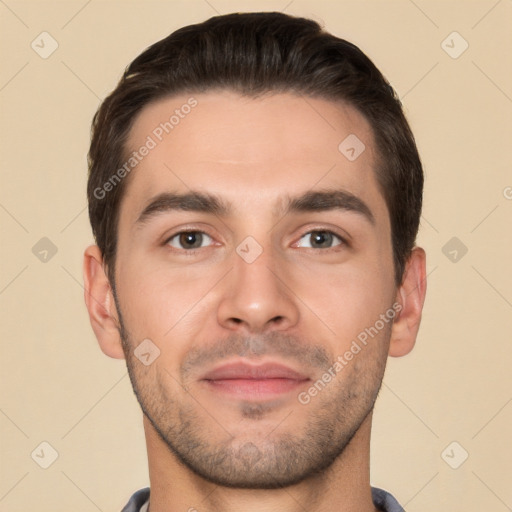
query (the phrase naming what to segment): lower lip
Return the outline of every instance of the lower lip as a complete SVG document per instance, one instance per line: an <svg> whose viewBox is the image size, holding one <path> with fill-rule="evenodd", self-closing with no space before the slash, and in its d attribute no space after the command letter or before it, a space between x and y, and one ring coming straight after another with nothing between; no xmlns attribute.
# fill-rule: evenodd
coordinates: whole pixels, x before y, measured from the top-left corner
<svg viewBox="0 0 512 512"><path fill-rule="evenodd" d="M213 380L204 380L212 390L237 396L246 399L259 399L273 397L294 391L303 386L309 379L299 380L280 378L271 378L267 379L235 379Z"/></svg>

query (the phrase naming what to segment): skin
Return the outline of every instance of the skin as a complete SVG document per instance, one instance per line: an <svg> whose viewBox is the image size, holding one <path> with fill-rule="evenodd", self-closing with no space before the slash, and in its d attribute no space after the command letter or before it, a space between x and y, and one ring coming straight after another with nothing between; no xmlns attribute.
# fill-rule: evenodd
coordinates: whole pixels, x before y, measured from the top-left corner
<svg viewBox="0 0 512 512"><path fill-rule="evenodd" d="M98 246L86 248L84 260L85 298L92 326L105 355L126 359L133 386L143 410L151 487L150 512L199 511L374 511L369 483L369 456L372 410L382 380L387 356L404 356L414 347L426 290L424 250L416 246L408 259L402 285L395 286L389 214L374 174L376 157L371 126L352 106L282 93L247 99L227 90L193 94L198 104L133 170L121 205L115 273L115 295ZM291 367L310 378L293 391L268 399L250 399L213 390L200 377L221 363L241 359L254 363L276 361ZM188 192L192 190L217 194L232 206L229 216L195 211L164 211L138 224L137 219L152 198L163 192ZM283 196L333 188L347 191L361 199L373 213L373 223L358 212L342 210L282 213ZM307 405L296 398L326 372L363 330L371 326L395 303L400 311ZM133 125L127 147L138 149L153 130L193 95L180 95L156 102L144 108ZM349 161L337 147L350 134L355 134L367 147L355 161ZM150 339L161 353L148 367L133 354L143 339ZM250 235L263 250L250 264L235 249ZM207 233L192 254L186 240L172 235L184 228ZM317 245L314 230L323 231L323 243Z"/></svg>

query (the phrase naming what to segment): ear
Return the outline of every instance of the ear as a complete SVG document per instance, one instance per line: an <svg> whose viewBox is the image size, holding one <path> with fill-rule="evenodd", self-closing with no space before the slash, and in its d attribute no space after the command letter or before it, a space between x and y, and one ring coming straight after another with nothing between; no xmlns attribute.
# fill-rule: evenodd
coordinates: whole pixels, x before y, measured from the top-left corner
<svg viewBox="0 0 512 512"><path fill-rule="evenodd" d="M107 355L113 358L124 359L124 354L121 341L120 330L117 311L111 286L104 268L102 254L98 246L92 245L85 250L84 255L83 275L84 279L84 296L90 319L91 325L102 351Z"/></svg>
<svg viewBox="0 0 512 512"><path fill-rule="evenodd" d="M401 307L394 320L392 330L389 351L389 356L398 357L406 355L413 349L416 339L420 324L422 311L426 292L426 255L424 250L419 247L415 247L412 251L405 268L403 280L397 291L396 301Z"/></svg>

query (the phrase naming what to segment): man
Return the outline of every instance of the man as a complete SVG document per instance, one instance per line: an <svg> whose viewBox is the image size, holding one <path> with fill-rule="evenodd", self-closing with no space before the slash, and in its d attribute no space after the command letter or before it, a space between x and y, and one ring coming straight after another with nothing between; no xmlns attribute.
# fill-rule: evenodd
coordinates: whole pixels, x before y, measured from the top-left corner
<svg viewBox="0 0 512 512"><path fill-rule="evenodd" d="M179 30L147 49L128 67L116 89L103 102L94 119L89 161L89 213L97 245L87 248L84 261L85 297L93 329L105 355L125 359L133 388L142 409L149 463L150 488L135 492L123 512L229 511L403 511L391 494L369 485L369 452L372 411L383 377L387 356L404 356L414 347L425 295L425 252L414 244L421 212L423 173L414 140L393 89L359 48L323 31L315 21L274 13L250 13L221 16Z"/></svg>

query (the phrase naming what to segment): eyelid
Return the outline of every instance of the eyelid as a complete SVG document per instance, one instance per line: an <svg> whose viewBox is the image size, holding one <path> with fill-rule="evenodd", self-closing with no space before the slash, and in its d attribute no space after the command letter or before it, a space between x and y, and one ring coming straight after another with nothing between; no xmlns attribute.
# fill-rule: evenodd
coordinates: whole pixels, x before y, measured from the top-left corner
<svg viewBox="0 0 512 512"><path fill-rule="evenodd" d="M163 246L169 246L172 250L180 253L189 255L194 254L198 251L217 245L219 245L219 243L215 241L215 237L207 231L198 227L191 226L181 228L164 238ZM184 233L191 233L189 232L203 234L209 237L212 241L212 243L205 247L201 247L190 249L185 249L173 247L169 243L172 239ZM322 232L331 233L340 240L340 244L326 248L302 247L302 249L306 249L323 252L336 251L338 247L350 247L350 235L346 234L342 235L335 229L322 226L314 226L316 227L311 227L306 231L303 232L298 239L292 246L293 247L305 236L315 232Z"/></svg>
<svg viewBox="0 0 512 512"><path fill-rule="evenodd" d="M179 240L179 238L182 234L193 233L195 234L198 233L209 238L213 241L212 237L206 233L197 231L184 231L179 233L178 233L173 236L170 237L166 243L172 247L177 250L183 250L187 252L191 252L199 249L203 249L211 245L211 244L206 245L208 246L202 247L204 246L194 248L186 249L184 249L180 247L174 247L171 243L171 241L175 238ZM202 242L204 241L203 239Z"/></svg>
<svg viewBox="0 0 512 512"><path fill-rule="evenodd" d="M323 227L317 227L309 229L302 234L299 238L297 242L294 242L293 246L296 246L299 242L304 236L309 235L316 232L323 232L332 234L340 240L340 244L330 247L322 249L311 247L302 247L305 249L309 249L318 251L327 252L331 250L336 250L337 247L345 246L349 247L350 243L349 241L350 237L346 235L341 234L336 230Z"/></svg>
<svg viewBox="0 0 512 512"><path fill-rule="evenodd" d="M215 245L215 238L213 235L203 228L191 226L189 227L184 227L172 232L170 235L164 237L162 244L164 246L168 246L170 241L180 235L186 233L199 233L208 236L212 240L211 244L205 247L201 247L193 249L182 249L170 246L175 250L182 252L192 253L200 249L204 249L211 246Z"/></svg>
<svg viewBox="0 0 512 512"><path fill-rule="evenodd" d="M350 245L352 240L352 236L345 230L335 225L328 224L324 223L318 223L310 222L312 223L307 223L296 230L302 233L299 238L300 238L309 233L318 231L327 232L331 233L340 238L346 245Z"/></svg>

